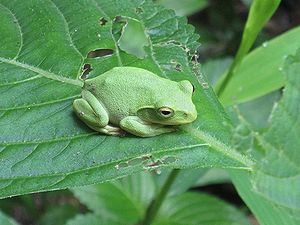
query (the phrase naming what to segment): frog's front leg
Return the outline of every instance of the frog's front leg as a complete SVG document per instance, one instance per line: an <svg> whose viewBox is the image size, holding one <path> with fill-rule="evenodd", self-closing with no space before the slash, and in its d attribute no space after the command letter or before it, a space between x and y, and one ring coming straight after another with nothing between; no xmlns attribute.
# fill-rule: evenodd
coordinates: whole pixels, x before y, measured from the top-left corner
<svg viewBox="0 0 300 225"><path fill-rule="evenodd" d="M149 137L158 135L164 133L175 131L175 127L167 127L163 125L159 124L155 124L146 122L140 119L139 117L135 116L128 116L121 120L120 125L121 128L126 131L137 136L144 137Z"/></svg>
<svg viewBox="0 0 300 225"><path fill-rule="evenodd" d="M123 133L120 128L111 126L112 125L108 125L109 121L109 117L108 114L105 109L99 101L91 92L84 90L82 92L82 97L83 98L74 100L73 105L73 107L78 117L86 124L91 128L99 132L104 133L110 135L123 135Z"/></svg>

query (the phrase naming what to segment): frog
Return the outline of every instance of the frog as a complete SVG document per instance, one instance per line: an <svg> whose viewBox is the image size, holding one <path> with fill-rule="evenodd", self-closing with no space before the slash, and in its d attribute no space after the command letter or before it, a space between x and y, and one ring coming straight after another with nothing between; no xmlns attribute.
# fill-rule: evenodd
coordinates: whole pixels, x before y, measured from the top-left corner
<svg viewBox="0 0 300 225"><path fill-rule="evenodd" d="M85 79L83 85L81 92L81 98L73 100L73 108L77 116L90 128L102 134L118 136L126 136L128 133L138 137L151 137L162 134L176 131L180 125L191 123L197 118L197 111L192 99L194 91L194 87L189 80L175 81L159 76L148 70L136 67L124 66L122 67L115 67L94 78Z"/></svg>

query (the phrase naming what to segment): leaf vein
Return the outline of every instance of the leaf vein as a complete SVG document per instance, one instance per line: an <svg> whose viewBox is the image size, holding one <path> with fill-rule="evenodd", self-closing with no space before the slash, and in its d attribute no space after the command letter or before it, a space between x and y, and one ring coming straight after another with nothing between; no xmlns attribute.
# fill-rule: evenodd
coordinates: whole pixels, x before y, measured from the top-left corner
<svg viewBox="0 0 300 225"><path fill-rule="evenodd" d="M83 63L85 58L81 52L79 50L75 44L71 36L69 26L66 18L62 12L56 4L51 0L50 1L57 10L59 14L63 20L63 21L65 25L67 35L72 47L78 54L81 58L81 66ZM76 75L77 79L80 75L81 73L81 68L79 65L79 71L78 69L77 76Z"/></svg>
<svg viewBox="0 0 300 225"><path fill-rule="evenodd" d="M17 26L20 34L20 45L18 51L13 59L16 59L19 55L21 51L21 50L23 47L23 34L19 21L16 17L14 13L13 13L11 9L7 8L7 7L0 3L1 6L5 9L12 15L13 19Z"/></svg>
<svg viewBox="0 0 300 225"><path fill-rule="evenodd" d="M16 167L17 166L27 159L30 158L30 157L39 146L39 144L37 144L37 145L33 147L32 151L22 159L17 162L13 165L12 165L10 169L13 170L15 166Z"/></svg>
<svg viewBox="0 0 300 225"><path fill-rule="evenodd" d="M37 76L30 77L25 79L12 82L0 84L0 87L14 85L23 83L39 78L43 77L40 75L35 75Z"/></svg>
<svg viewBox="0 0 300 225"><path fill-rule="evenodd" d="M44 144L56 142L70 140L70 139L73 140L85 137L88 137L97 134L97 132L91 132L91 133L75 135L71 136L69 136L58 138L46 140L33 141L19 142L12 142L6 143L8 142L0 143L0 145L7 147L7 146L18 145L25 145L40 144Z"/></svg>
<svg viewBox="0 0 300 225"><path fill-rule="evenodd" d="M80 95L74 95L72 96L71 96L64 98L59 99L51 101L44 102L30 105L25 105L17 107L5 108L0 108L0 111L7 111L18 110L28 108L40 107L41 106L48 105L61 102L65 101L78 97L82 96Z"/></svg>
<svg viewBox="0 0 300 225"><path fill-rule="evenodd" d="M15 66L23 68L34 72L39 74L44 77L64 83L72 84L73 85L82 87L83 86L83 82L79 80L76 80L69 78L57 75L57 74L50 72L44 70L28 64L17 61L13 59L8 59L1 57L0 56L0 61L4 63L10 64Z"/></svg>

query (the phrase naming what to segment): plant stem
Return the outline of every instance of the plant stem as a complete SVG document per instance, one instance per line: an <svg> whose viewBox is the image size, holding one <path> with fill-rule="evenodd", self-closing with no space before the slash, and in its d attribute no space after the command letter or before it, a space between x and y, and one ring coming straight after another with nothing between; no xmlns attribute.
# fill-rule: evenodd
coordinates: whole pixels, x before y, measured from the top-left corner
<svg viewBox="0 0 300 225"><path fill-rule="evenodd" d="M175 169L173 170L172 170L164 184L157 196L152 202L147 209L145 217L142 223L142 225L150 225L155 217L166 196L176 178L180 171L179 169Z"/></svg>

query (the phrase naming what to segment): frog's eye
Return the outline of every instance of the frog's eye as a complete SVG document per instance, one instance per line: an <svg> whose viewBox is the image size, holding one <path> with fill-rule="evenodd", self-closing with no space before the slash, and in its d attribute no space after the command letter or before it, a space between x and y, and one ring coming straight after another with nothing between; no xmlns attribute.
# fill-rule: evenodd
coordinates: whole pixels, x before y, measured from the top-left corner
<svg viewBox="0 0 300 225"><path fill-rule="evenodd" d="M160 115L165 118L168 118L174 115L174 111L172 109L165 107L163 107L158 110Z"/></svg>

